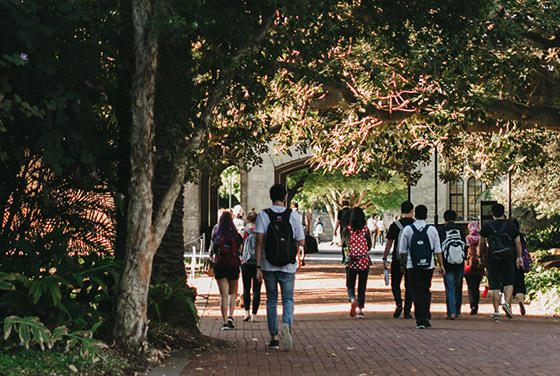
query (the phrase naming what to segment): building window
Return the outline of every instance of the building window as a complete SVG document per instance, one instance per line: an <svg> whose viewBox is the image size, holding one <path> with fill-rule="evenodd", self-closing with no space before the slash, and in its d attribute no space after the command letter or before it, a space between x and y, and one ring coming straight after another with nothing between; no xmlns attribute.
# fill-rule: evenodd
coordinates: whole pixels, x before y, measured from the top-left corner
<svg viewBox="0 0 560 376"><path fill-rule="evenodd" d="M478 221L480 218L480 208L478 204L478 200L483 190L482 181L474 179L473 177L468 180L467 192L468 196L468 212L467 216L469 221Z"/></svg>
<svg viewBox="0 0 560 376"><path fill-rule="evenodd" d="M457 214L457 221L462 221L464 216L464 198L463 194L464 190L463 185L463 180L459 178L458 180L450 184L450 209L455 211Z"/></svg>

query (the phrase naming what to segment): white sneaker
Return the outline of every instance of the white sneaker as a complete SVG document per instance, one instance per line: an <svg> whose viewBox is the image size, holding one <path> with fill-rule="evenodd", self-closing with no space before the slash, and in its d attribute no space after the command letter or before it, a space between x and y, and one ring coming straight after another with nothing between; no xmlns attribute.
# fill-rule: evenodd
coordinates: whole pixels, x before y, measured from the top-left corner
<svg viewBox="0 0 560 376"><path fill-rule="evenodd" d="M243 321L249 321L251 318L250 312L248 311L246 311L246 313L243 319Z"/></svg>
<svg viewBox="0 0 560 376"><path fill-rule="evenodd" d="M287 323L283 323L281 327L282 339L281 338L282 349L286 351L290 349L292 345L292 339L289 326Z"/></svg>

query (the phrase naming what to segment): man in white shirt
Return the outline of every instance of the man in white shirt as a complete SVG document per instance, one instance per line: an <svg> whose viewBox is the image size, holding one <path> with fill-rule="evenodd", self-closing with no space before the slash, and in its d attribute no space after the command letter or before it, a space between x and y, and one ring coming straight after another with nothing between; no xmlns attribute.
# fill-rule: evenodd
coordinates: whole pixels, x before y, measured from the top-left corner
<svg viewBox="0 0 560 376"><path fill-rule="evenodd" d="M267 319L269 332L271 336L270 349L279 349L279 341L277 307L278 299L278 284L281 288L283 310L281 331L282 335L282 346L285 351L292 346L291 327L293 323L295 274L297 269L297 257L290 263L280 266L274 265L267 259L265 243L267 231L271 220L267 211L263 210L257 216L255 231L257 238L255 250L256 256L257 279L264 280L267 294ZM282 184L276 184L270 188L270 198L272 202L269 212L285 214L291 224L293 240L298 250L305 245L305 236L300 216L285 207L286 189Z"/></svg>
<svg viewBox="0 0 560 376"><path fill-rule="evenodd" d="M406 226L403 230L401 239L399 243L399 252L401 260L401 267L402 271L407 273L410 283L414 305L414 310L416 321L416 328L421 329L432 326L430 309L431 301L431 294L430 290L434 267L434 260L433 253L438 258L439 270L442 275L446 274L443 265L443 260L438 231L434 226L427 225L425 221L427 217L427 207L424 205L418 205L415 209L415 216L416 220L413 224ZM415 232L412 226L418 231L422 231L426 227L426 234L429 241L432 254L429 262L426 267L420 267L412 262L411 252L413 239Z"/></svg>

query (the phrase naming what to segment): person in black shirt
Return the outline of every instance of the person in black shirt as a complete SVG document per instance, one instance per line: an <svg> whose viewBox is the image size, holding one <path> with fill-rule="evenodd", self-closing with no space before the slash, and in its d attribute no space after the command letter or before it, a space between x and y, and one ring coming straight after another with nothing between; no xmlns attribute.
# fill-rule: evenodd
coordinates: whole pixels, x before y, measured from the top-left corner
<svg viewBox="0 0 560 376"><path fill-rule="evenodd" d="M342 201L342 209L338 212L337 216L337 220L335 226L334 233L335 237L338 233L338 229L340 228L340 234L342 246L342 261L344 264L346 255L345 254L345 249L348 245L349 235L347 228L349 224L350 220L351 209L347 200Z"/></svg>
<svg viewBox="0 0 560 376"><path fill-rule="evenodd" d="M490 317L496 320L500 318L499 310L500 300L500 288L503 287L505 298L505 302L502 307L508 318L512 318L511 305L515 271L515 267L523 267L522 250L519 231L513 223L506 220L504 215L505 209L503 205L499 204L493 204L491 210L494 220L484 224L480 232L480 238L478 252L479 259L486 254L486 239L491 236L497 233L506 233L513 242L515 254L511 255L511 259L502 261L493 259L491 249L488 249L488 256L486 265L488 282L494 308L494 312Z"/></svg>
<svg viewBox="0 0 560 376"><path fill-rule="evenodd" d="M393 318L399 318L403 310L401 290L401 282L404 275L405 285L405 293L404 316L407 319L412 318L411 314L412 300L412 295L407 276L402 272L400 262L400 257L398 253L398 243L399 237L404 227L413 223L414 206L410 201L406 201L401 204L401 219L394 221L389 227L386 238L387 240L383 256L384 268L390 268L391 278L391 287L396 306ZM390 265L386 260L391 249L393 246L392 259Z"/></svg>

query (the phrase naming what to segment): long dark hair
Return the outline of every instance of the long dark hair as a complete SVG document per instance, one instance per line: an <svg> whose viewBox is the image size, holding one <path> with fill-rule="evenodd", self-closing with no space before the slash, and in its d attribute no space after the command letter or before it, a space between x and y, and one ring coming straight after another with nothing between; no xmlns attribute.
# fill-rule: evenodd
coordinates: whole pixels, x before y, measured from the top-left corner
<svg viewBox="0 0 560 376"><path fill-rule="evenodd" d="M232 217L230 211L224 211L221 216L214 234L215 239L215 243L219 243L221 238L224 237L228 238L235 237L235 234L237 234L237 231L233 223Z"/></svg>
<svg viewBox="0 0 560 376"><path fill-rule="evenodd" d="M351 228L355 231L359 231L363 229L366 225L366 221L365 216L363 211L360 207L356 207L351 210L350 223Z"/></svg>

